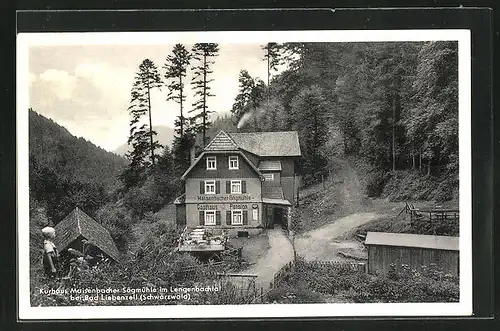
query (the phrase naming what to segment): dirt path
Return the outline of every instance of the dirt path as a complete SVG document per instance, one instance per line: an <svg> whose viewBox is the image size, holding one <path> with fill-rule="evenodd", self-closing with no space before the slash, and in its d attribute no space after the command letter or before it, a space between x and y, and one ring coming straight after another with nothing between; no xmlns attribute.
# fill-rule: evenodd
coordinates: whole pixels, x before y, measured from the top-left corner
<svg viewBox="0 0 500 331"><path fill-rule="evenodd" d="M336 239L352 229L363 224L376 219L383 215L373 212L367 212L363 213L355 213L339 219L334 222L300 235L295 238L295 247L298 255L303 257L307 260L332 260L341 259L337 254L340 249L350 249L357 250L362 249L362 245L354 241L344 241Z"/></svg>
<svg viewBox="0 0 500 331"><path fill-rule="evenodd" d="M289 240L287 239L283 230L279 228L271 229L266 231L269 239L269 249L264 256L257 260L256 264L242 273L254 273L259 275L256 280L256 287L263 287L265 290L269 288L269 284L273 281L274 274L287 263L293 259L293 249Z"/></svg>

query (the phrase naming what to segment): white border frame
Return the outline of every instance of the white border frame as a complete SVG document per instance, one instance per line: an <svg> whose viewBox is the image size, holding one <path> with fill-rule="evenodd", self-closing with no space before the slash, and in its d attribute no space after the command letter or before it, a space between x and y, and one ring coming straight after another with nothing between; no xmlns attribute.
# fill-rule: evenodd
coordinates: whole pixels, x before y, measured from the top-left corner
<svg viewBox="0 0 500 331"><path fill-rule="evenodd" d="M462 29L430 29L428 30L374 30L270 31L184 32L134 32L100 33L91 32L79 33L22 33L17 36L17 164L17 205L19 318L51 320L64 319L94 319L185 318L250 318L254 317L269 318L289 317L376 316L465 316L472 315L472 240L471 169L471 51L470 30ZM460 303L402 303L316 304L242 305L229 305L224 307L213 305L191 306L187 305L169 306L83 306L59 307L30 307L29 229L28 126L29 90L28 50L30 46L135 44L133 45L208 42L250 44L272 42L362 42L393 41L434 41L458 41L459 57L459 130L460 220Z"/></svg>

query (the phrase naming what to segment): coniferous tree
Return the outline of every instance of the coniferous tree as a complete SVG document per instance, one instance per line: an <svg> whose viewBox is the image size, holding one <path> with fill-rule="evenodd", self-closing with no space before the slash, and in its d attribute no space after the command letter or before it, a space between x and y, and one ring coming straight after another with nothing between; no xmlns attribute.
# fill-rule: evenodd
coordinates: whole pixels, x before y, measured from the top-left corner
<svg viewBox="0 0 500 331"><path fill-rule="evenodd" d="M239 76L239 92L234 101L231 111L237 122L240 129L250 118L253 118L254 125L253 130L258 131L258 116L257 112L263 101L266 89L265 83L260 79L251 77L247 70L241 70Z"/></svg>
<svg viewBox="0 0 500 331"><path fill-rule="evenodd" d="M193 104L193 109L189 112L195 114L192 116L195 133L202 133L202 145L205 146L208 142L209 138L207 135L207 131L211 124L209 116L214 112L208 108L207 101L208 98L215 95L209 91L211 91L210 83L214 80L210 76L213 72L210 66L215 63L212 58L218 56L219 46L217 43L198 43L193 46L192 53L196 63L193 67L193 79L191 84L193 85L194 95L197 99Z"/></svg>
<svg viewBox="0 0 500 331"><path fill-rule="evenodd" d="M292 102L293 113L296 121L294 129L298 131L302 154L303 156L298 170L304 177L304 182L309 183L320 180L321 176L325 174L327 161L320 148L325 144L327 138L328 128L325 116L325 110L327 107L321 88L314 84L313 86L305 88L296 96Z"/></svg>
<svg viewBox="0 0 500 331"><path fill-rule="evenodd" d="M450 170L458 170L458 59L457 44L453 42L430 42L423 45L418 55L417 73L413 85L413 97L414 105L406 122L409 138L415 145L421 147L420 153L427 166L427 171L429 175L432 162L446 164Z"/></svg>
<svg viewBox="0 0 500 331"><path fill-rule="evenodd" d="M281 53L282 46L279 44L274 42L270 42L260 48L265 51L264 59L267 63L267 86L269 87L273 71L276 71L278 66L282 64Z"/></svg>
<svg viewBox="0 0 500 331"><path fill-rule="evenodd" d="M191 54L187 50L183 44L176 44L173 49L171 54L167 55L166 62L163 68L166 69L165 78L168 89L167 101L173 100L179 104L180 110L180 114L176 120L175 125L178 128L176 132L179 136L184 136L184 130L187 124L186 118L183 111L183 104L186 99L185 86L183 80L186 76L187 67L190 65Z"/></svg>
<svg viewBox="0 0 500 331"><path fill-rule="evenodd" d="M139 66L139 70L136 74L134 83L131 92L131 96L130 105L128 109L131 117L130 126L130 133L127 143L133 148L125 155L130 161L129 167L124 172L121 177L127 187L133 186L140 181L142 172L151 165L155 166L155 150L161 147L159 143L153 139L156 134L152 127L151 102L151 90L161 87L161 79L156 66L151 60L145 59ZM148 120L143 119L147 114Z"/></svg>

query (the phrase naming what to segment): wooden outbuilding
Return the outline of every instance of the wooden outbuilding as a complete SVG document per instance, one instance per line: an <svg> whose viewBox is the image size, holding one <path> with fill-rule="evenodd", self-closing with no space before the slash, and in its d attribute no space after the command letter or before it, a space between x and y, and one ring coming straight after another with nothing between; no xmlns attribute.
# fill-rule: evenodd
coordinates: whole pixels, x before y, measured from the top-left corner
<svg viewBox="0 0 500 331"><path fill-rule="evenodd" d="M114 261L119 261L120 254L108 230L80 209L77 207L55 226L56 234L55 243L60 253L65 253L70 247L93 257L101 255L105 258L110 258Z"/></svg>
<svg viewBox="0 0 500 331"><path fill-rule="evenodd" d="M415 270L421 271L426 267L434 266L436 268L454 276L458 276L459 272L459 237L427 235L375 232L368 232L365 241L368 251L368 272L372 274L379 273L385 274L389 272L392 263L396 270L401 270L404 264Z"/></svg>

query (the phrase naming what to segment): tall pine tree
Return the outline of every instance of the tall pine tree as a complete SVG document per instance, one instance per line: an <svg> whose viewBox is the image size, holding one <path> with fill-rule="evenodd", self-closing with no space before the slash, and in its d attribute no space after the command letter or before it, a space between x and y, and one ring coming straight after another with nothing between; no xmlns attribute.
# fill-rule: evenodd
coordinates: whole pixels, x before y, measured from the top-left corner
<svg viewBox="0 0 500 331"><path fill-rule="evenodd" d="M258 131L258 116L257 112L264 99L266 88L265 84L261 79L252 77L247 70L241 70L239 76L239 92L235 98L231 111L233 115L238 123L238 127L241 128L251 118L253 118L253 130Z"/></svg>
<svg viewBox="0 0 500 331"><path fill-rule="evenodd" d="M278 44L274 42L270 42L260 48L265 51L264 59L267 63L267 85L269 88L272 75L273 72L277 70L278 66L282 64L281 53L282 45Z"/></svg>
<svg viewBox="0 0 500 331"><path fill-rule="evenodd" d="M191 54L187 50L183 44L176 44L173 49L171 54L167 55L165 65L162 67L166 70L165 75L166 84L168 88L167 102L172 100L178 103L180 108L180 114L176 120L175 125L178 128L176 132L179 136L184 136L184 130L187 124L186 118L183 111L183 104L186 99L184 80L186 76L187 67L190 65Z"/></svg>
<svg viewBox="0 0 500 331"><path fill-rule="evenodd" d="M132 147L130 152L126 155L130 162L128 167L122 175L122 179L125 183L125 187L130 187L138 183L141 179L141 175L147 167L155 164L155 149L160 148L160 144L153 139L156 134L152 127L151 102L151 90L161 86L161 79L156 66L151 60L146 59L139 65L139 69L136 74L131 93L130 105L128 108L131 118L130 124L130 134L128 140L128 145ZM147 116L148 120L143 119Z"/></svg>
<svg viewBox="0 0 500 331"><path fill-rule="evenodd" d="M322 89L316 85L305 88L292 100L292 107L295 120L294 129L298 131L303 156L299 166L299 171L304 177L304 183L308 184L320 180L321 176L325 174L327 163L327 159L322 153L321 149L324 145L327 139L328 129L328 123L325 116L327 105L324 98Z"/></svg>
<svg viewBox="0 0 500 331"><path fill-rule="evenodd" d="M208 142L209 138L207 134L208 129L211 124L210 122L209 115L214 112L207 107L207 98L214 96L210 91L211 89L210 84L214 79L209 77L213 72L210 66L214 64L214 57L218 56L219 48L218 43L196 43L192 49L193 57L196 62L192 69L193 71L193 80L191 84L193 85L194 95L197 99L193 104L193 108L190 112L195 114L192 116L195 127L195 133L202 133L202 145L205 146Z"/></svg>

